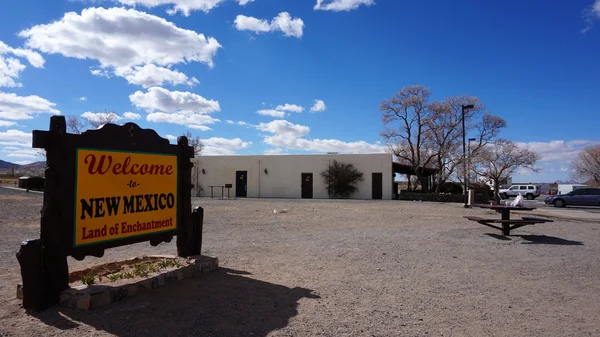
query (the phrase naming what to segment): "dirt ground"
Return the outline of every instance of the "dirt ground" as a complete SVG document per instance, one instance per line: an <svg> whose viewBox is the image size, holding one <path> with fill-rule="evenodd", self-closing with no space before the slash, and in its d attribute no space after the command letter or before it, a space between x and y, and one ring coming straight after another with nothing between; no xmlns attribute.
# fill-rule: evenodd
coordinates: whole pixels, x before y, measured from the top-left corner
<svg viewBox="0 0 600 337"><path fill-rule="evenodd" d="M146 336L150 335L205 336L600 336L600 223L563 221L519 228L509 237L500 236L498 231L464 219L463 215L485 215L488 211L481 209L463 209L461 205L394 201L219 200L201 199L194 202L205 209L203 254L220 258L221 271L166 287L89 312L58 308L31 315L24 312L15 296L16 284L21 280L15 254L22 239L39 237L39 214L43 196L0 188L0 336ZM83 262L69 261L72 270L95 264L146 254L175 254L175 244L153 246L142 244L108 250L103 259L87 258ZM287 213L273 213L274 209L288 209Z"/></svg>

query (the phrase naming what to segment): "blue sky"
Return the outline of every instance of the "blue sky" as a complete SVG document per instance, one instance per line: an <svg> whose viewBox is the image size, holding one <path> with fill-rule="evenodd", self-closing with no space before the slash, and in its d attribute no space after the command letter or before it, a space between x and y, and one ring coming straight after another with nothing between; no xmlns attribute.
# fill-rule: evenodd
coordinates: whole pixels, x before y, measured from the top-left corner
<svg viewBox="0 0 600 337"><path fill-rule="evenodd" d="M489 1L322 0L23 0L6 2L0 16L0 160L24 163L39 160L31 146L31 129L47 129L50 114L94 116L96 112L115 111L122 122L133 121L143 127L154 129L163 136L178 136L188 129L205 141L207 154L317 153L328 152L375 152L383 150L379 104L407 85L422 84L431 89L434 99L465 94L479 97L489 110L508 121L502 136L541 153L540 174L524 173L514 181L552 181L569 178L569 161L587 144L599 143L600 51L600 0L546 1Z"/></svg>

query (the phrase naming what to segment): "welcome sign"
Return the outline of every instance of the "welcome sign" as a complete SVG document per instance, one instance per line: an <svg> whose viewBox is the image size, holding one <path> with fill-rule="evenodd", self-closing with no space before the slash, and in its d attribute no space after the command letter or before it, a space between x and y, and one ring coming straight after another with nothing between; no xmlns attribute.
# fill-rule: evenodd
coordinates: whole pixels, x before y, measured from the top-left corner
<svg viewBox="0 0 600 337"><path fill-rule="evenodd" d="M177 189L178 183L177 155L173 154L165 154L78 148L76 155L76 170L74 236L74 247L83 246L132 237L176 230L178 221Z"/></svg>

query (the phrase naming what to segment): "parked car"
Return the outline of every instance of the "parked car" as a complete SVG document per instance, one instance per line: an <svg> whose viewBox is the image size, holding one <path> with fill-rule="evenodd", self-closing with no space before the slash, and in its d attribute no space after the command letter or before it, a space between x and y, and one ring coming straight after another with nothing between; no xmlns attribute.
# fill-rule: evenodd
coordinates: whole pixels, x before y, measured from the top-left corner
<svg viewBox="0 0 600 337"><path fill-rule="evenodd" d="M515 197L520 194L528 200L532 200L540 196L541 193L539 187L536 185L529 184L525 185L513 185L507 189L499 189L499 194L502 199L507 199L511 197Z"/></svg>
<svg viewBox="0 0 600 337"><path fill-rule="evenodd" d="M545 203L549 205L553 205L556 207L564 207L568 205L587 206L600 206L600 188L581 188L574 191L570 192L566 194L562 194L550 196L545 199Z"/></svg>

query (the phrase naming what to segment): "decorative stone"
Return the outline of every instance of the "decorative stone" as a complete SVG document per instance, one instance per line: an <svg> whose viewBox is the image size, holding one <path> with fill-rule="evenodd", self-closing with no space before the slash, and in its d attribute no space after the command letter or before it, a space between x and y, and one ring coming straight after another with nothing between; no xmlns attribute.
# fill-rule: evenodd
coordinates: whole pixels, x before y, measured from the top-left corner
<svg viewBox="0 0 600 337"><path fill-rule="evenodd" d="M208 273L218 269L218 259L214 258L197 256L196 257L183 260L183 266L177 269L163 272L150 278L133 283L116 286L112 286L109 284L80 285L62 291L60 295L60 305L85 311L101 307L120 300L124 298L138 295L142 292L165 286L167 284L173 283L186 278L198 277L202 274ZM127 260L127 262L133 261L140 262L139 258ZM18 289L23 287L18 284Z"/></svg>
<svg viewBox="0 0 600 337"><path fill-rule="evenodd" d="M88 294L84 294L77 299L76 304L76 309L79 310L88 311L90 308L90 297Z"/></svg>
<svg viewBox="0 0 600 337"><path fill-rule="evenodd" d="M113 302L111 299L110 293L106 292L99 292L101 293L96 293L91 295L89 300L90 308L94 309L97 308L107 305Z"/></svg>

